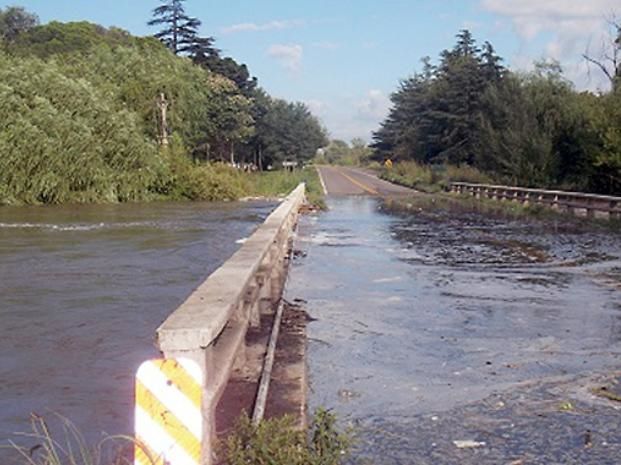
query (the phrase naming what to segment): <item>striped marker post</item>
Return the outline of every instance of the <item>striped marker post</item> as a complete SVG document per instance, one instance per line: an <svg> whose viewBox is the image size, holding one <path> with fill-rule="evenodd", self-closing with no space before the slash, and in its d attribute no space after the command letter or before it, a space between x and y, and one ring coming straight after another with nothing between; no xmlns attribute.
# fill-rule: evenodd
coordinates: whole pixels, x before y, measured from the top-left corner
<svg viewBox="0 0 621 465"><path fill-rule="evenodd" d="M202 372L197 363L187 359L152 360L143 363L136 374L135 426L135 465L200 465L201 459L202 420L201 401L203 380Z"/></svg>

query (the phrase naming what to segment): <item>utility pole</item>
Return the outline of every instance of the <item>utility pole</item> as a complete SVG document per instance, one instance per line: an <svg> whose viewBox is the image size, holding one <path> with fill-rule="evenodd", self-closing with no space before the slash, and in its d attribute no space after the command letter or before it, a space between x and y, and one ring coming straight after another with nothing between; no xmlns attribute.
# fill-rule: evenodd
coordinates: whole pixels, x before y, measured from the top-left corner
<svg viewBox="0 0 621 465"><path fill-rule="evenodd" d="M167 146L169 142L168 139L168 132L167 115L168 103L166 99L165 95L162 91L156 102L158 110L158 140L159 144L163 146Z"/></svg>

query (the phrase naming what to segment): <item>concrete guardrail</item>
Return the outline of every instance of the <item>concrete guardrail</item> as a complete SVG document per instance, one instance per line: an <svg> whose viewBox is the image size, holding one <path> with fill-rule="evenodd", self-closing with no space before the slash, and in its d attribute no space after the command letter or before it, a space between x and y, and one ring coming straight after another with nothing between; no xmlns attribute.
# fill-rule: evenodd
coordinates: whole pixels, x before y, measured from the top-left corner
<svg viewBox="0 0 621 465"><path fill-rule="evenodd" d="M621 197L607 196L592 194L562 191L545 190L493 185L453 182L451 186L451 192L470 195L476 198L485 198L497 200L505 200L519 202L525 205L534 204L543 205L559 211L571 212L577 215L586 215L589 219L597 216L617 219L621 218Z"/></svg>
<svg viewBox="0 0 621 465"><path fill-rule="evenodd" d="M280 302L287 271L290 240L298 218L299 210L305 198L305 184L300 184L227 262L206 279L188 298L182 305L173 312L157 330L157 344L167 359L183 358L193 360L202 368L203 379L201 460L204 465L213 463L213 447L215 436L215 410L235 366L244 362L246 333L249 326L255 327L259 325L262 313L271 312Z"/></svg>

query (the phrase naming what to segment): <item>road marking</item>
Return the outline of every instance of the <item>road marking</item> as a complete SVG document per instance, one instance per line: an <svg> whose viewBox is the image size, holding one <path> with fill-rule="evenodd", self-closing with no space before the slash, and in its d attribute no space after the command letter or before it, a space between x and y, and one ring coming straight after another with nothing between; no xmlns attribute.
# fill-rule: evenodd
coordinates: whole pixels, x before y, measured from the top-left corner
<svg viewBox="0 0 621 465"><path fill-rule="evenodd" d="M354 179L348 175L344 173L339 169L336 169L338 173L360 188L369 193L375 195L379 195L379 192L372 188L367 186L364 184Z"/></svg>
<svg viewBox="0 0 621 465"><path fill-rule="evenodd" d="M201 371L197 364L189 360L177 359L147 361L140 366L136 376L135 437L135 465L199 465L201 457L202 423L201 403L202 387L202 378Z"/></svg>
<svg viewBox="0 0 621 465"><path fill-rule="evenodd" d="M329 195L328 194L328 191L325 183L323 177L319 168L316 168L323 190L325 196Z"/></svg>

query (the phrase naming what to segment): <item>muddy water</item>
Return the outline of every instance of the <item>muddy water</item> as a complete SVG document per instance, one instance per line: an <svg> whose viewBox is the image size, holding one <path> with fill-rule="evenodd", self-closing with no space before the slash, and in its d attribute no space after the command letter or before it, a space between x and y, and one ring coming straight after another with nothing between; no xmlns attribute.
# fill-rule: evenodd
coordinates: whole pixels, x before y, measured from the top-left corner
<svg viewBox="0 0 621 465"><path fill-rule="evenodd" d="M236 204L163 203L144 205L97 206L45 208L1 208L0 216L0 441L9 438L13 432L30 431L28 420L30 412L45 414L56 412L72 420L92 444L103 434L127 434L131 432L132 377L140 362L158 354L153 345L154 330L177 305L209 274L237 250L239 240L247 236L269 213L273 205L265 203Z"/></svg>
<svg viewBox="0 0 621 465"><path fill-rule="evenodd" d="M309 325L309 361L311 384L311 407L323 405L334 409L346 423L354 425L360 437L355 457L383 464L420 463L511 463L510 454L505 449L494 456L488 449L458 455L452 440L475 440L456 426L466 422L464 410L529 382L542 383L549 380L621 369L621 236L603 232L593 232L560 223L529 223L490 219L476 214L453 212L420 212L404 215L389 214L372 198L335 198L329 201L330 211L318 217L304 219L297 245L308 254L294 265L288 295L306 300L309 314L318 320ZM606 450L594 461L528 461L519 463L618 463L621 459L621 443L616 432L621 426L621 414L612 424L606 416L600 441L618 454L609 462L600 460L610 451ZM489 435L496 426L487 424ZM507 419L512 427L518 422Z"/></svg>

